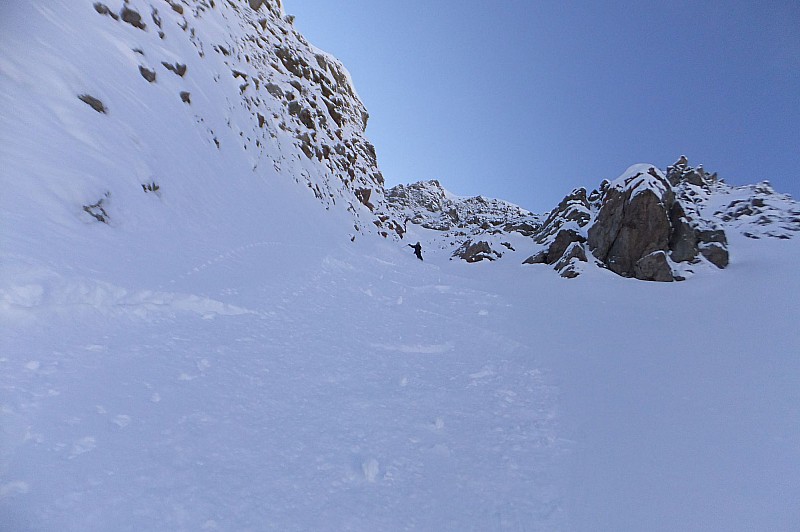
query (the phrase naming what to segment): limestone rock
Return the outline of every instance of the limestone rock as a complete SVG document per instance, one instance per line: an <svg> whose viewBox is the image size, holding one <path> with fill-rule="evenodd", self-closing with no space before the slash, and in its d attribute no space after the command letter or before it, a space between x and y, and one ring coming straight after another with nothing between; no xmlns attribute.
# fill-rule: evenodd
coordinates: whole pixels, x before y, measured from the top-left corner
<svg viewBox="0 0 800 532"><path fill-rule="evenodd" d="M562 257L555 263L554 268L559 272L562 277L569 278L573 278L578 276L580 271L577 267L577 263L583 262L583 263L587 262L587 258L584 246L584 244L579 242L572 242L565 251Z"/></svg>
<svg viewBox="0 0 800 532"><path fill-rule="evenodd" d="M522 264L547 264L547 250L542 250L527 258Z"/></svg>
<svg viewBox="0 0 800 532"><path fill-rule="evenodd" d="M573 249L572 245L576 243L583 243L587 239L574 230L570 229L562 229L557 234L547 252L547 260L548 264L553 264L564 256L568 249ZM585 253L584 255L584 262L585 260Z"/></svg>
<svg viewBox="0 0 800 532"><path fill-rule="evenodd" d="M693 261L698 254L697 239L696 231L689 222L686 216L685 212L680 203L676 201L670 210L669 216L672 227L672 231L669 242L670 255L673 261L678 262Z"/></svg>

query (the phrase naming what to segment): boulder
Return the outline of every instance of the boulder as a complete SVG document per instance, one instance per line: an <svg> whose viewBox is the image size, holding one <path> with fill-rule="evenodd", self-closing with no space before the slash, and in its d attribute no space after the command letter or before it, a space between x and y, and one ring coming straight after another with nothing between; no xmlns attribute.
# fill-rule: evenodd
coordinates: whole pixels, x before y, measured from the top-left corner
<svg viewBox="0 0 800 532"><path fill-rule="evenodd" d="M729 254L727 249L723 244L715 242L701 244L699 249L701 254L710 262L719 268L724 269L729 263Z"/></svg>
<svg viewBox="0 0 800 532"><path fill-rule="evenodd" d="M79 99L88 105L97 112L103 114L107 114L108 110L107 109L101 100L90 95L86 94L83 94L78 96Z"/></svg>
<svg viewBox="0 0 800 532"><path fill-rule="evenodd" d="M522 264L547 264L547 250L542 250L527 258Z"/></svg>
<svg viewBox="0 0 800 532"><path fill-rule="evenodd" d="M139 71L143 78L149 82L152 83L156 81L156 72L148 69L142 66L139 66Z"/></svg>
<svg viewBox="0 0 800 532"><path fill-rule="evenodd" d="M586 238L573 229L561 229L547 247L541 250L524 261L523 264L535 264L544 263L552 265L561 259L573 243L581 243L586 242Z"/></svg>
<svg viewBox="0 0 800 532"><path fill-rule="evenodd" d="M557 270L561 271L567 268L576 262L587 262L587 258L583 243L579 242L573 242L567 249L559 260L555 263L554 268Z"/></svg>
<svg viewBox="0 0 800 532"><path fill-rule="evenodd" d="M583 243L587 239L574 230L570 229L562 229L557 234L547 252L547 260L548 264L553 264L561 258L573 243Z"/></svg>
<svg viewBox="0 0 800 532"><path fill-rule="evenodd" d="M146 24L142 20L141 15L136 11L131 9L124 5L120 13L120 18L125 22L137 28L142 30L146 30Z"/></svg>
<svg viewBox="0 0 800 532"><path fill-rule="evenodd" d="M648 281L669 282L676 280L673 273L666 254L664 251L655 251L643 257L637 261L634 267L634 274L637 279Z"/></svg>
<svg viewBox="0 0 800 532"><path fill-rule="evenodd" d="M453 258L459 257L469 263L479 262L483 260L493 261L498 258L502 257L502 254L493 250L488 242L482 241L474 243L468 240L457 249L453 254Z"/></svg>

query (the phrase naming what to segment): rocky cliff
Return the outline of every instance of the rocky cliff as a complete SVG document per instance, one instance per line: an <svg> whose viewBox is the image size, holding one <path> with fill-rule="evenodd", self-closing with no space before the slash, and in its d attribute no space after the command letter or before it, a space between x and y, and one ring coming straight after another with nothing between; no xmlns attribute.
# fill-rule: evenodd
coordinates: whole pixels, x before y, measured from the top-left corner
<svg viewBox="0 0 800 532"><path fill-rule="evenodd" d="M549 265L565 277L576 277L594 264L624 277L658 281L683 280L700 268L725 268L730 260L728 237L731 232L753 238L792 238L800 229L800 209L792 199L776 193L767 183L733 188L683 158L663 171L651 165L635 165L614 181L604 181L596 190L574 189L549 213L538 215L499 199L455 197L435 180L385 189L375 150L365 133L369 116L343 64L312 45L296 30L279 0L81 0L70 5L60 2L50 8L25 4L31 18L63 42L59 51L41 44L25 47L25 33L4 35L0 57L4 128L1 211L18 226L35 227L37 231L73 231L62 243L66 251L78 247L69 240L83 224L110 229L102 236L112 242L114 229L138 234L144 250L185 238L200 238L212 228L224 238L250 239L251 226L235 220L269 209L280 222L296 214L295 226L303 222L303 210L295 207L295 190L305 190L302 199L334 213L336 229L345 239L370 234L404 240L408 231L424 242L425 251L472 263L506 260ZM274 191L264 183L289 180L293 191ZM81 39L72 38L75 27L82 27ZM38 250L42 260L50 260L47 250Z"/></svg>
<svg viewBox="0 0 800 532"><path fill-rule="evenodd" d="M373 232L396 235L401 227L385 209L383 178L378 167L375 149L365 135L369 115L357 94L347 70L337 59L311 45L293 26L293 17L286 15L279 0L104 0L76 2L75 10L83 10L85 23L114 36L114 46L103 49L100 60L106 67L92 71L83 84L85 92L73 94L75 105L84 105L103 116L119 116L138 112L135 105L165 91L171 92L170 112L190 114L210 150L240 150L257 176L267 167L304 185L327 208L345 208L354 216L354 233ZM88 197L83 209L96 220L109 222L114 216L110 214L95 216L103 206ZM140 79L128 84L124 95L108 89L115 81L128 80L132 75ZM111 179L106 187L111 197L124 185ZM159 184L161 193L169 192L169 183L143 182L142 186ZM131 92L136 93L135 103L125 100Z"/></svg>

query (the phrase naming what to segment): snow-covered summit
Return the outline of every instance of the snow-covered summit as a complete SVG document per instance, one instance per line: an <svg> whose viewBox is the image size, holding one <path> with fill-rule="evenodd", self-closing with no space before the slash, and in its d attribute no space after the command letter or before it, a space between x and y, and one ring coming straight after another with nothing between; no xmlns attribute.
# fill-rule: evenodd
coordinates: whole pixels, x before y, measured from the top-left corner
<svg viewBox="0 0 800 532"><path fill-rule="evenodd" d="M471 197L460 197L444 189L437 180L429 180L406 185L398 185L386 191L386 196L394 210L398 211L405 217L405 221L427 228L442 231L475 228L486 230L499 225L532 217L532 213L518 206L503 200L485 198L481 196Z"/></svg>
<svg viewBox="0 0 800 532"><path fill-rule="evenodd" d="M640 163L631 166L616 179L610 183L610 187L618 190L624 193L630 191L632 196L649 190L663 197L670 191L670 185L664 173L652 164Z"/></svg>

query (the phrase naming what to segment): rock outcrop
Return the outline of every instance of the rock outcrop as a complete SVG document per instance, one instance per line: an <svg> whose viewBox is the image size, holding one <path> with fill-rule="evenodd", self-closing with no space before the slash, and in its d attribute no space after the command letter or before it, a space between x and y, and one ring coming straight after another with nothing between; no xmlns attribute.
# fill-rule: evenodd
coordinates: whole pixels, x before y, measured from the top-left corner
<svg viewBox="0 0 800 532"><path fill-rule="evenodd" d="M575 190L564 198L554 210L550 212L541 226L531 235L537 245L536 252L525 260L523 264L545 264L552 265L564 277L574 278L581 272L577 266L577 262L587 262L587 257L584 245L587 240L585 228L592 218L592 208L585 189L580 188Z"/></svg>
<svg viewBox="0 0 800 532"><path fill-rule="evenodd" d="M727 231L734 230L752 238L788 238L800 232L800 207L789 197L775 193L767 183L746 187L732 187L701 167L692 167L684 156L664 171L648 164L634 165L613 182L603 181L598 188L589 192L582 188L572 191L549 214L536 215L509 203L483 198L459 198L445 191L436 180L394 187L385 193L390 206L405 221L404 228L413 227L430 235L426 249L449 251L450 256L471 262L504 260L520 256L522 263L549 265L563 277L577 277L593 264L622 276L649 281L665 282L685 280L701 267L725 268L730 262Z"/></svg>
<svg viewBox="0 0 800 532"><path fill-rule="evenodd" d="M673 266L678 263L696 263L700 255L718 268L725 268L729 261L725 231L714 221L703 217L695 198L711 194L711 188L717 181L716 175L708 175L701 169L690 168L683 156L675 165L669 167L666 175L651 165L635 165L607 188L602 195L600 208L588 234L588 242L593 255L607 268L622 276L653 281L681 280L685 277Z"/></svg>
<svg viewBox="0 0 800 532"><path fill-rule="evenodd" d="M284 13L280 0L182 1L166 0L171 9L159 11L144 0L126 0L119 9L97 2L93 9L106 20L95 19L99 24L130 25L140 30L136 36L129 36L139 61L138 74L156 88L160 79L155 68L170 72L170 84L177 85L176 100L192 107L193 118L208 137L209 144L222 150L219 123L232 130L239 145L251 160L254 173L261 167L269 167L305 186L328 209L347 209L353 216L355 233L373 233L400 238L403 224L395 219L384 198L384 179L378 166L376 152L365 133L369 115L354 88L348 72L338 60L313 46L293 27L292 18ZM198 98L210 98L190 89L207 83L210 77L215 84L214 96L224 92L224 98L208 105L192 102ZM93 96L81 95L82 100L99 112L106 113L108 108ZM155 32L160 38L154 46L150 35ZM196 51L197 56L191 57L186 50ZM217 131L205 124L217 124ZM146 23L144 13L151 13Z"/></svg>
<svg viewBox="0 0 800 532"><path fill-rule="evenodd" d="M386 198L396 219L403 219L403 231L415 227L431 232L434 247L448 251L451 258L462 258L470 262L478 262L482 260L499 260L505 253L497 250L504 248L510 252L514 252L514 246L510 241L518 238L529 237L537 231L541 225L540 217L516 205L500 200L478 197L460 197L447 192L436 179L407 185L399 185L386 191Z"/></svg>
<svg viewBox="0 0 800 532"><path fill-rule="evenodd" d="M769 182L765 181L758 184L734 189L729 191L727 200L714 212L714 216L724 225L740 232L746 237L754 239L768 238L789 239L800 233L800 205L789 196L776 193Z"/></svg>
<svg viewBox="0 0 800 532"><path fill-rule="evenodd" d="M401 213L407 223L415 224L427 229L446 232L456 230L478 230L489 231L493 229L518 232L535 231L539 224L538 219L532 213L513 204L500 200L481 197L458 197L446 191L436 179L407 185L398 185L386 191L386 198L394 210Z"/></svg>
<svg viewBox="0 0 800 532"><path fill-rule="evenodd" d="M653 166L639 165L631 168L608 187L604 194L599 211L594 222L588 231L588 243L593 256L615 273L627 277L634 277L644 280L657 280L649 273L655 271L652 265L659 263L658 277L663 279L663 261L660 255L652 256L654 252L669 250L672 227L670 216L675 199L670 185L665 176ZM638 264L646 258L646 264Z"/></svg>
<svg viewBox="0 0 800 532"><path fill-rule="evenodd" d="M488 242L484 241L473 242L468 240L461 245L453 254L452 258L460 258L469 263L479 262L483 260L493 261L502 257L502 253L494 250Z"/></svg>

